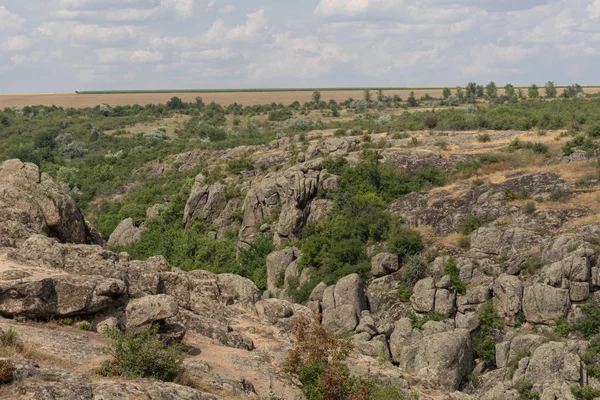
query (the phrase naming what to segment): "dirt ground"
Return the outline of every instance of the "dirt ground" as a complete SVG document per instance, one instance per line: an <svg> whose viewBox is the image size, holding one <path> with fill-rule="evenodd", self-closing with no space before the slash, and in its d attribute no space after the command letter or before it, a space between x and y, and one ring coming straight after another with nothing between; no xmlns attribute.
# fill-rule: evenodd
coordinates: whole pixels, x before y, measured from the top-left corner
<svg viewBox="0 0 600 400"><path fill-rule="evenodd" d="M0 94L0 109L11 107L21 108L26 106L39 105L83 108L96 106L100 104L107 104L112 106L140 104L139 105L166 103L171 97L176 96L187 102L193 102L199 95L206 103L213 102L226 106L235 102L245 105L267 104L273 102L287 104L297 101L303 103L311 99L312 92L286 91L282 92L242 92L214 93L139 93L117 94L87 94L65 93L30 94ZM350 98L359 99L363 98L363 90L339 91L329 91L323 90L320 97L326 101L333 99L339 102ZM423 97L427 93L436 98L442 97L442 89L419 89L414 91L417 98ZM383 94L392 96L397 94L405 100L410 94L410 90L386 90ZM592 94L600 92L600 88L585 88L585 93ZM373 90L371 95L376 96L377 92Z"/></svg>

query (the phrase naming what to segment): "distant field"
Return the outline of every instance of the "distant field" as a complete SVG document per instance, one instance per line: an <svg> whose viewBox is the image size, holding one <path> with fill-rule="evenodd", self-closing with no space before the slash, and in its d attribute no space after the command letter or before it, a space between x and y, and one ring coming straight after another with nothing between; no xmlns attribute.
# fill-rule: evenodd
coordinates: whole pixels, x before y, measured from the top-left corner
<svg viewBox="0 0 600 400"><path fill-rule="evenodd" d="M11 107L21 108L27 106L39 105L81 108L92 107L102 104L107 104L111 106L120 106L137 104L141 105L162 103L166 103L171 97L176 96L187 102L193 102L197 96L202 97L205 103L214 102L225 106L236 102L243 105L251 105L277 103L289 104L295 101L302 103L310 101L312 93L315 89L249 89L245 90L194 90L172 91L167 90L159 91L106 91L71 93L21 94L8 94L0 95L0 109ZM333 99L339 102L350 98L359 99L363 97L364 89L354 88L335 88L333 89L320 89L322 99L326 101ZM418 98L428 94L433 97L442 97L442 87L433 87L421 88L394 88L384 89L384 95L398 95L406 100L412 90ZM584 89L587 94L600 93L600 87L590 87ZM372 89L372 95L376 96L377 89Z"/></svg>

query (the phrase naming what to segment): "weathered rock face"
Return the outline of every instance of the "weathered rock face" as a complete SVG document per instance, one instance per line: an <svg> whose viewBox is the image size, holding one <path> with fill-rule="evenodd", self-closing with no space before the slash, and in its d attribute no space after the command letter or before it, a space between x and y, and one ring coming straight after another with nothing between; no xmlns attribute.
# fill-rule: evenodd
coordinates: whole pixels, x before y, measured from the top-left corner
<svg viewBox="0 0 600 400"><path fill-rule="evenodd" d="M362 311L367 309L367 300L365 294L365 287L360 277L355 273L339 280L336 285L330 286L324 291L322 304L323 310L323 326L330 331L342 334L350 332L354 330L358 324L358 319Z"/></svg>
<svg viewBox="0 0 600 400"><path fill-rule="evenodd" d="M126 316L127 320L126 325L127 329L136 328L157 322L161 322L176 316L179 310L178 305L174 298L168 295L161 295L147 296L129 301L126 308Z"/></svg>
<svg viewBox="0 0 600 400"><path fill-rule="evenodd" d="M450 390L457 389L465 376L471 371L473 359L473 354L469 332L464 330L456 330L449 332L445 332L424 337L419 346L416 354L414 363L417 374L423 377L427 378L427 382L433 387L442 387Z"/></svg>
<svg viewBox="0 0 600 400"><path fill-rule="evenodd" d="M85 375L61 369L41 367L31 360L13 359L9 362L15 366L15 381L12 385L0 387L0 397L18 400L35 399L52 399L71 400L94 399L113 399L117 400L140 399L157 400L161 399L194 400L220 400L218 396L202 392L192 388L171 383L162 382L146 379L142 380L122 382L114 381L94 381Z"/></svg>
<svg viewBox="0 0 600 400"><path fill-rule="evenodd" d="M501 184L485 184L461 194L457 197L448 192L436 193L432 195L420 193L413 193L391 203L388 208L391 212L399 215L406 221L415 226L432 226L438 234L448 234L455 231L469 214L484 219L494 220L509 213L505 207L506 201L506 193L521 193L526 192L532 196L547 197L553 192L559 190L568 194L568 189L563 181L554 173L540 173L538 174L527 174L512 178Z"/></svg>
<svg viewBox="0 0 600 400"><path fill-rule="evenodd" d="M550 323L558 318L566 316L570 306L569 291L565 289L558 289L548 285L542 284L536 284L524 289L523 302L523 311L527 320L536 323Z"/></svg>
<svg viewBox="0 0 600 400"><path fill-rule="evenodd" d="M142 234L145 230L145 226L136 227L132 218L127 218L118 225L110 236L107 242L107 246L111 247L116 246L126 246L130 244L139 240Z"/></svg>
<svg viewBox="0 0 600 400"><path fill-rule="evenodd" d="M38 167L30 163L23 163L18 160L9 160L0 164L0 222L0 235L16 239L24 239L33 234L42 233L55 237L62 242L100 244L98 236L95 232L90 231L84 217L76 204L50 176L44 173L40 175Z"/></svg>
<svg viewBox="0 0 600 400"><path fill-rule="evenodd" d="M521 311L521 307L523 295L523 283L518 277L504 274L496 279L493 287L494 297L494 305L496 309L505 319L506 323L512 323L516 314Z"/></svg>
<svg viewBox="0 0 600 400"><path fill-rule="evenodd" d="M299 258L299 249L292 247L288 247L282 250L276 251L268 255L266 260L267 278L267 289L273 293L277 290L284 273L290 264Z"/></svg>
<svg viewBox="0 0 600 400"><path fill-rule="evenodd" d="M388 253L380 253L373 257L371 261L371 272L374 277L379 277L384 276L390 274L399 270L399 265L398 256L394 254Z"/></svg>

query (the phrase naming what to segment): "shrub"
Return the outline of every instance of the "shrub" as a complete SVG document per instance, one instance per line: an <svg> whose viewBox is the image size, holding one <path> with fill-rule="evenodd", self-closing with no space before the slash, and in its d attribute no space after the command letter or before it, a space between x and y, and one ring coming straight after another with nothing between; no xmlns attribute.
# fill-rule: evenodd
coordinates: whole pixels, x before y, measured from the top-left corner
<svg viewBox="0 0 600 400"><path fill-rule="evenodd" d="M536 142L530 142L522 141L516 137L509 145L507 149L510 152L514 152L518 150L522 150L525 149L533 151L534 153L543 154L547 154L549 150L545 144Z"/></svg>
<svg viewBox="0 0 600 400"><path fill-rule="evenodd" d="M110 338L111 342L105 350L110 355L110 359L104 362L100 372L106 376L120 376L132 379L143 378L154 378L159 380L171 382L180 377L183 371L182 365L185 355L181 345L177 344L166 344L158 333L158 326L145 328L137 334L125 333L116 328L108 328L104 330L103 334Z"/></svg>
<svg viewBox="0 0 600 400"><path fill-rule="evenodd" d="M521 273L528 275L533 275L539 271L544 265L543 261L538 257L536 256L531 256L526 259L521 266Z"/></svg>
<svg viewBox="0 0 600 400"><path fill-rule="evenodd" d="M482 143L491 142L491 136L489 134L485 133L486 134L482 134L478 135L478 141Z"/></svg>
<svg viewBox="0 0 600 400"><path fill-rule="evenodd" d="M287 124L288 128L295 130L302 131L307 130L311 128L311 122L300 118L292 118L287 121Z"/></svg>
<svg viewBox="0 0 600 400"><path fill-rule="evenodd" d="M577 400L592 400L596 398L600 397L600 390L589 386L583 387L572 387L571 392Z"/></svg>
<svg viewBox="0 0 600 400"><path fill-rule="evenodd" d="M600 122L599 124L595 124L589 127L587 133L589 137L594 138L599 138L600 136Z"/></svg>
<svg viewBox="0 0 600 400"><path fill-rule="evenodd" d="M483 224L482 218L471 214L467 214L458 229L458 231L464 235L468 235L480 228Z"/></svg>
<svg viewBox="0 0 600 400"><path fill-rule="evenodd" d="M471 240L469 236L464 236L460 238L458 242L458 246L462 249L466 250L470 248L470 246Z"/></svg>
<svg viewBox="0 0 600 400"><path fill-rule="evenodd" d="M525 381L521 381L517 386L517 392L518 392L522 399L532 400L539 399L541 395L537 392L532 390L533 388L533 384L529 382Z"/></svg>
<svg viewBox="0 0 600 400"><path fill-rule="evenodd" d="M285 121L290 119L293 115L292 111L290 109L284 108L286 109L275 110L270 112L268 118L269 121Z"/></svg>
<svg viewBox="0 0 600 400"><path fill-rule="evenodd" d="M0 360L0 385L3 384L7 384L12 382L14 378L14 374L16 370L16 369L12 363L8 360Z"/></svg>
<svg viewBox="0 0 600 400"><path fill-rule="evenodd" d="M309 400L334 399L343 399L345 392L344 384L349 378L348 368L343 362L350 354L352 347L349 341L340 339L328 332L319 324L315 321L309 324L298 320L296 333L297 339L295 346L289 353L284 367L284 371L297 377L302 383L302 390L305 396Z"/></svg>
<svg viewBox="0 0 600 400"><path fill-rule="evenodd" d="M398 289L398 296L401 302L405 303L409 303L410 301L410 297L412 296L413 292L413 288L404 284L401 284Z"/></svg>
<svg viewBox="0 0 600 400"><path fill-rule="evenodd" d="M465 283L460 280L460 270L457 266L456 259L451 257L448 261L444 267L444 274L449 276L450 278L449 288L462 295L466 294L466 287Z"/></svg>
<svg viewBox="0 0 600 400"><path fill-rule="evenodd" d="M419 280L426 278L429 274L429 269L427 265L416 255L412 255L405 258L402 268L402 275L401 277L403 284L411 287L415 285Z"/></svg>
<svg viewBox="0 0 600 400"><path fill-rule="evenodd" d="M524 209L524 213L529 215L533 214L536 210L536 206L535 203L530 201L526 203Z"/></svg>
<svg viewBox="0 0 600 400"><path fill-rule="evenodd" d="M593 336L599 333L600 329L600 309L591 301L586 304L582 306L583 316L579 322L577 328L586 339L589 339Z"/></svg>
<svg viewBox="0 0 600 400"><path fill-rule="evenodd" d="M77 325L79 329L86 331L91 331L93 326L92 325L90 322L86 321L82 321L77 324Z"/></svg>
<svg viewBox="0 0 600 400"><path fill-rule="evenodd" d="M412 311L407 315L410 320L413 328L421 330L425 324L429 321L442 321L448 317L443 314L437 312L431 311L425 314L421 317Z"/></svg>
<svg viewBox="0 0 600 400"><path fill-rule="evenodd" d="M496 338L495 332L502 329L504 325L503 321L496 311L491 300L489 300L480 307L478 314L480 322L479 326L475 332L473 339L473 347L479 358L483 360L488 367L492 367L496 365L495 348L496 343L495 336Z"/></svg>
<svg viewBox="0 0 600 400"><path fill-rule="evenodd" d="M394 223L391 228L388 236L387 247L390 252L398 255L401 261L408 256L418 254L424 247L420 233L406 226L399 223Z"/></svg>
<svg viewBox="0 0 600 400"><path fill-rule="evenodd" d="M243 157L234 158L230 159L227 163L227 171L233 174L238 174L244 171L250 171L254 170L254 166L252 160L247 156L241 156Z"/></svg>

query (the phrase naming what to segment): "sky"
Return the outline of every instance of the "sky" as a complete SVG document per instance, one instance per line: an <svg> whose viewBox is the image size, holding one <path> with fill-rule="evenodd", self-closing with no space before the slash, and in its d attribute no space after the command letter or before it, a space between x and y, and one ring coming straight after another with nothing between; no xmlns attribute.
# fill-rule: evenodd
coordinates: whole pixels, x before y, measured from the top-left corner
<svg viewBox="0 0 600 400"><path fill-rule="evenodd" d="M323 87L364 87L455 86L469 82L526 85L552 80L561 85L576 83L600 85L600 0L0 0L0 93L72 92L77 90Z"/></svg>

